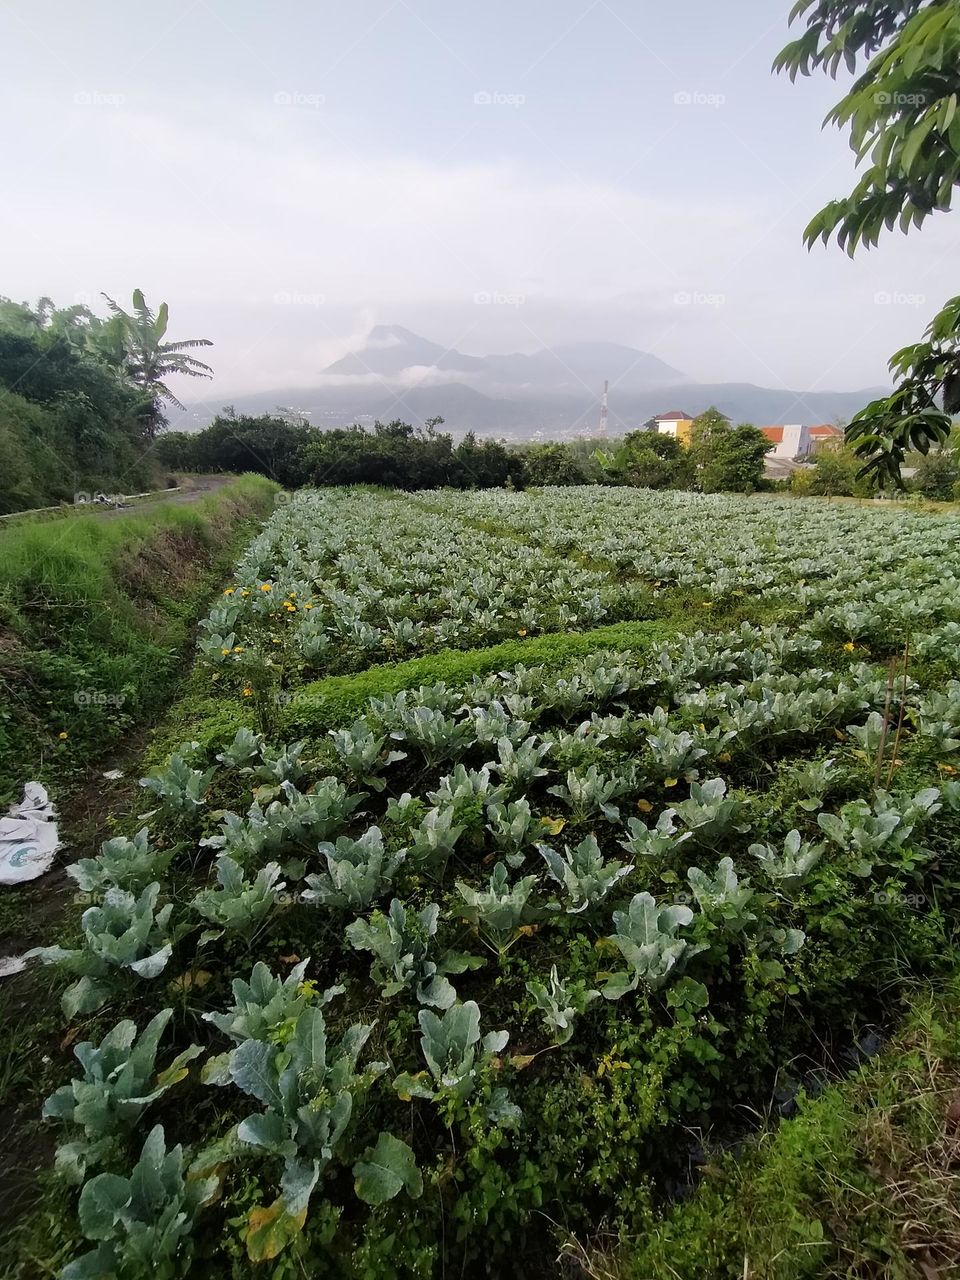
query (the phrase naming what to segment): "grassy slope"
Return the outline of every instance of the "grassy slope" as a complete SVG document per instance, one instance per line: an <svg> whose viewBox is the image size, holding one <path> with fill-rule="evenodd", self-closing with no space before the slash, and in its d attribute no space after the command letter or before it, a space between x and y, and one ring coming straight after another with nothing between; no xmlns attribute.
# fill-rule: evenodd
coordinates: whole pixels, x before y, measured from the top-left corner
<svg viewBox="0 0 960 1280"><path fill-rule="evenodd" d="M596 1280L702 1280L840 1280L845 1277L891 1280L946 1280L957 1275L960 1256L960 976L938 993L922 992L898 1035L879 1056L813 1099L800 1097L798 1115L764 1131L742 1151L706 1168L699 1190L618 1254L570 1252Z"/></svg>
<svg viewBox="0 0 960 1280"><path fill-rule="evenodd" d="M190 507L161 504L147 512L103 519L91 514L65 522L24 524L0 531L0 803L9 798L29 776L62 781L75 765L102 751L161 707L191 627L216 575L229 563L257 520L268 514L276 486L259 477L243 477Z"/></svg>

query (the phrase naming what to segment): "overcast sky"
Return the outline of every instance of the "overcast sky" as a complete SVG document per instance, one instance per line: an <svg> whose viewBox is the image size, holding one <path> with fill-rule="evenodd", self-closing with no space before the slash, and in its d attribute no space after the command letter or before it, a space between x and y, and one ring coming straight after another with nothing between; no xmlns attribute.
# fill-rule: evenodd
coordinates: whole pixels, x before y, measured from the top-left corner
<svg viewBox="0 0 960 1280"><path fill-rule="evenodd" d="M770 74L771 61L788 36L789 0L290 0L170 0L162 6L107 0L4 0L0 5L4 178L0 194L0 241L5 249L0 294L97 302L101 289L121 299L139 285L152 303L170 302L173 337L210 337L216 378L201 394L216 405L243 391L310 385L324 366L358 343L374 323L399 324L469 354L534 349L559 342L608 339L650 351L700 381L743 381L802 389L852 389L883 382L888 354L917 336L949 292L945 267L956 260L960 223L942 216L908 238L893 234L853 263L836 247L806 251L800 237L811 215L855 180L846 139L820 122L840 90L824 77L797 83Z"/></svg>

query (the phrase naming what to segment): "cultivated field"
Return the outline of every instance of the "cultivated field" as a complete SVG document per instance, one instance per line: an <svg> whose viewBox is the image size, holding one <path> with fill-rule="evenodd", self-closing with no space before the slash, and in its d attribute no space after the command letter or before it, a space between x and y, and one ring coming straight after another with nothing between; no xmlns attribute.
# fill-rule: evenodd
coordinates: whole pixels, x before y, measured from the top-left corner
<svg viewBox="0 0 960 1280"><path fill-rule="evenodd" d="M575 487L534 493L303 491L279 503L203 621L190 697L167 723L190 737L144 779L140 803L99 853L70 867L80 902L67 937L40 956L62 976L63 1084L46 1105L60 1144L48 1202L62 1209L49 1251L66 1276L248 1276L252 1258L272 1277L554 1276L563 1241L645 1233L665 1200L690 1183L714 1144L732 1141L893 1025L916 979L945 971L960 897L960 681L960 518L889 508Z"/></svg>

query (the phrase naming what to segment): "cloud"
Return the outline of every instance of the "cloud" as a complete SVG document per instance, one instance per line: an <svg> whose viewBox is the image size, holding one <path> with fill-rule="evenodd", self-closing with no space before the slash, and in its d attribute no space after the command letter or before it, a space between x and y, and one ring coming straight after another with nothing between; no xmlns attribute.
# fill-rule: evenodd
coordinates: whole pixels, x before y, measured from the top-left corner
<svg viewBox="0 0 960 1280"><path fill-rule="evenodd" d="M16 108L21 127L5 164L32 198L8 202L0 214L0 236L19 247L6 272L5 289L17 296L127 295L137 285L154 301L170 300L173 337L210 336L215 383L187 385L213 403L245 391L315 385L321 369L362 344L374 323L399 323L465 352L529 351L558 342L599 338L637 345L702 380L750 380L773 385L856 385L880 379L885 354L912 338L939 304L936 262L957 234L925 229L924 285L913 248L893 241L884 254L848 263L837 253L805 253L799 232L814 205L804 190L728 199L695 196L649 181L641 191L621 182L553 176L508 160L478 162L452 154L442 161L350 149L337 138L337 119L264 101L260 107L214 100L147 112L124 103L99 110L47 98ZM880 292L930 295L927 311L871 305ZM404 371L399 385L430 385L447 374L430 368Z"/></svg>

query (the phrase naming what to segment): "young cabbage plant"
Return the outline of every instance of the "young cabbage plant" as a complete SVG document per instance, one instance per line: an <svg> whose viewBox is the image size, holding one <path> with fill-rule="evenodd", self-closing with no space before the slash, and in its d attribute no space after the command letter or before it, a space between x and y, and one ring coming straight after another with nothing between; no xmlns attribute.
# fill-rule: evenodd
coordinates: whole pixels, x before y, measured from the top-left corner
<svg viewBox="0 0 960 1280"><path fill-rule="evenodd" d="M370 787L372 791L381 792L387 785L380 775L390 766L406 758L406 753L385 747L386 735L375 735L366 723L361 721L348 728L329 730L335 751L340 762L354 780Z"/></svg>
<svg viewBox="0 0 960 1280"><path fill-rule="evenodd" d="M139 1159L128 1178L115 1173L102 1173L87 1181L80 1194L78 1211L81 1231L88 1240L97 1242L94 1250L69 1263L60 1273L60 1280L171 1280L189 1274L192 1250L190 1238L197 1212L214 1199L218 1189L218 1178L184 1178L182 1146L166 1149L163 1126L158 1125L148 1134Z"/></svg>
<svg viewBox="0 0 960 1280"><path fill-rule="evenodd" d="M397 870L406 857L407 851L402 849L390 854L385 851L381 830L374 825L359 840L341 836L335 844L323 843L318 847L327 864L326 872L307 876L308 889L302 895L304 900L342 909L363 910L389 890Z"/></svg>
<svg viewBox="0 0 960 1280"><path fill-rule="evenodd" d="M527 798L503 804L498 802L489 803L486 810L487 830L491 833L495 847L502 853L508 866L515 870L523 864L527 847L535 842L537 835L542 833L542 824L533 816Z"/></svg>
<svg viewBox="0 0 960 1280"><path fill-rule="evenodd" d="M260 752L260 763L252 766L248 771L255 780L268 786L273 785L278 787L285 783L296 783L304 776L305 770L301 760L307 745L305 739L291 744L283 744L275 748L262 744Z"/></svg>
<svg viewBox="0 0 960 1280"><path fill-rule="evenodd" d="M521 879L514 885L509 884L508 869L504 863L497 863L493 870L487 889L475 889L461 881L456 881L456 888L464 903L459 914L479 929L484 940L502 956L521 934L523 922L529 917L528 900L537 882L537 877L533 875Z"/></svg>
<svg viewBox="0 0 960 1280"><path fill-rule="evenodd" d="M172 944L168 927L173 908L171 903L156 911L160 890L159 882L148 886L137 896L121 889L108 889L100 905L91 906L82 914L83 947L76 949L65 949L59 946L38 947L26 953L27 957L37 957L44 963L62 966L67 972L80 976L63 993L62 1006L67 1018L99 1009L110 997L114 980L125 970L145 979L155 978L164 970L172 953Z"/></svg>
<svg viewBox="0 0 960 1280"><path fill-rule="evenodd" d="M259 757L264 741L261 735L246 727L238 729L232 742L221 752L216 755L216 759L228 768L239 769L249 765Z"/></svg>
<svg viewBox="0 0 960 1280"><path fill-rule="evenodd" d="M525 988L533 998L534 1008L541 1013L552 1042L558 1046L567 1043L571 1038L576 1017L584 1013L589 1004L600 996L600 991L588 989L583 981L564 982L559 979L556 964L551 969L547 982L528 981Z"/></svg>
<svg viewBox="0 0 960 1280"><path fill-rule="evenodd" d="M458 763L452 773L442 778L436 790L427 792L427 799L438 808L451 807L456 811L477 801L489 804L501 798L503 788L492 785L489 765L485 765L478 770L467 770L463 765Z"/></svg>
<svg viewBox="0 0 960 1280"><path fill-rule="evenodd" d="M628 971L611 974L601 993L609 1000L617 1000L643 983L651 991L659 990L671 977L679 976L686 962L704 948L704 944L692 944L678 935L678 930L692 922L694 914L689 907L682 905L659 906L649 893L643 892L634 896L626 911L617 911L612 915L615 931L611 939L628 965Z"/></svg>
<svg viewBox="0 0 960 1280"><path fill-rule="evenodd" d="M373 1026L356 1024L348 1028L338 1044L329 1043L322 1011L308 1007L299 1014L292 1036L280 1047L262 1040L243 1040L230 1056L231 1082L266 1108L243 1119L236 1130L239 1141L281 1158L285 1164L280 1186L283 1210L302 1225L311 1194L324 1168L333 1157L352 1116L354 1094L364 1090L386 1067L379 1063L371 1064L363 1074L356 1071L358 1059Z"/></svg>
<svg viewBox="0 0 960 1280"><path fill-rule="evenodd" d="M418 827L414 830L410 847L411 860L434 874L438 880L442 878L448 862L458 840L465 830L464 826L456 824L456 809L451 803L428 810Z"/></svg>
<svg viewBox="0 0 960 1280"><path fill-rule="evenodd" d="M392 736L406 741L419 748L427 764L433 767L445 759L454 759L470 747L473 734L473 725L468 721L457 721L451 716L427 706L421 706L405 709L400 722L400 727Z"/></svg>
<svg viewBox="0 0 960 1280"><path fill-rule="evenodd" d="M412 1097L432 1099L448 1096L463 1100L470 1096L476 1085L478 1072L486 1066L495 1055L503 1051L509 1039L508 1031L492 1031L481 1038L479 1006L473 1001L454 1004L440 1016L427 1009L421 1009L418 1019L421 1030L421 1048L430 1074L422 1072L414 1076L404 1073L397 1077L393 1085L401 1099L408 1100Z"/></svg>
<svg viewBox="0 0 960 1280"><path fill-rule="evenodd" d="M556 796L569 806L573 821L580 822L598 813L610 822L618 821L620 816L619 808L610 801L630 790L634 782L633 777L609 778L601 775L596 765L590 765L585 771L569 770L566 775L566 785L558 784L547 789L549 793Z"/></svg>
<svg viewBox="0 0 960 1280"><path fill-rule="evenodd" d="M819 759L801 763L789 769L787 773L800 791L803 797L798 803L805 811L812 812L822 807L823 799L839 771L832 759Z"/></svg>
<svg viewBox="0 0 960 1280"><path fill-rule="evenodd" d="M627 827L629 834L628 838L619 842L624 849L633 856L658 859L664 858L675 852L680 845L691 839L692 835L690 831L679 832L674 820L677 811L667 808L659 816L655 825L651 828L634 816L628 819Z"/></svg>
<svg viewBox="0 0 960 1280"><path fill-rule="evenodd" d="M387 914L375 910L369 920L358 919L347 927L346 936L354 950L372 952L371 978L380 986L382 996L389 998L405 990L413 991L418 1004L447 1009L456 1001L456 992L446 975L461 973L477 964L475 957L449 953L438 960L431 959L429 953L437 931L440 909L438 904L431 903L418 913L406 908L400 900L393 899Z"/></svg>
<svg viewBox="0 0 960 1280"><path fill-rule="evenodd" d="M285 887L285 882L279 879L282 871L277 863L271 862L259 870L252 881L245 880L243 870L233 859L226 855L221 855L216 862L217 887L201 890L191 901L192 908L220 929L251 937L264 922L275 906L279 895Z"/></svg>
<svg viewBox="0 0 960 1280"><path fill-rule="evenodd" d="M701 845L712 846L723 836L732 831L742 833L749 830L749 823L743 820L744 805L739 799L726 796L726 782L720 778L714 778L701 783L695 782L691 783L689 798L675 805L674 811L687 828L694 842Z"/></svg>
<svg viewBox="0 0 960 1280"><path fill-rule="evenodd" d="M830 840L852 856L848 869L856 876L865 877L872 873L874 865L889 863L892 857L904 851L917 824L932 816L940 809L938 788L926 788L911 799L901 800L898 806L888 792L877 788L872 807L866 800L858 799L845 804L837 814L818 814L818 824ZM922 850L915 850L915 857L927 856Z"/></svg>
<svg viewBox="0 0 960 1280"><path fill-rule="evenodd" d="M165 850L157 850L150 847L148 829L144 826L133 838L115 837L102 843L99 854L95 858L81 859L67 867L67 873L84 893L100 894L113 887L137 893L151 883L162 879L176 851L175 847Z"/></svg>
<svg viewBox="0 0 960 1280"><path fill-rule="evenodd" d="M785 890L791 891L799 888L822 856L824 848L823 844L814 844L802 840L799 830L793 828L784 839L782 851L778 851L769 844L755 843L750 845L748 851L761 865L768 878Z"/></svg>
<svg viewBox="0 0 960 1280"><path fill-rule="evenodd" d="M180 752L171 756L166 768L153 770L147 777L140 779L140 786L156 794L161 812L174 816L184 816L193 813L204 804L206 792L216 769L212 767L204 771L193 769ZM189 750L185 746L182 751Z"/></svg>
<svg viewBox="0 0 960 1280"><path fill-rule="evenodd" d="M529 736L517 745L507 737L498 738L497 745L498 759L489 766L499 774L504 783L516 788L526 787L537 778L545 776L548 771L541 763L551 750L551 743L539 740L534 736Z"/></svg>
<svg viewBox="0 0 960 1280"><path fill-rule="evenodd" d="M737 935L746 931L749 926L756 923L758 917L748 908L755 897L754 890L747 883L741 884L736 874L732 859L728 856L720 860L716 873L712 876L696 867L688 868L687 876L695 901L705 917L720 926L725 933Z"/></svg>
<svg viewBox="0 0 960 1280"><path fill-rule="evenodd" d="M563 906L568 914L578 914L596 906L604 900L620 881L633 871L633 865L605 860L595 837L591 833L571 851L567 846L563 854L545 845L538 845L538 849L546 864L549 875L563 890ZM562 905L551 903L551 907L557 909Z"/></svg>
<svg viewBox="0 0 960 1280"><path fill-rule="evenodd" d="M83 1076L61 1087L45 1100L42 1113L45 1118L54 1118L75 1129L83 1129L84 1138L59 1145L56 1151L56 1167L72 1183L81 1183L88 1168L101 1162L111 1150L116 1137L133 1131L146 1108L187 1075L187 1064L203 1052L194 1044L175 1057L168 1067L157 1073L155 1062L159 1041L172 1015L172 1009L164 1009L149 1022L138 1038L135 1022L126 1019L116 1024L97 1045L87 1040L76 1045L73 1052L83 1069Z"/></svg>

